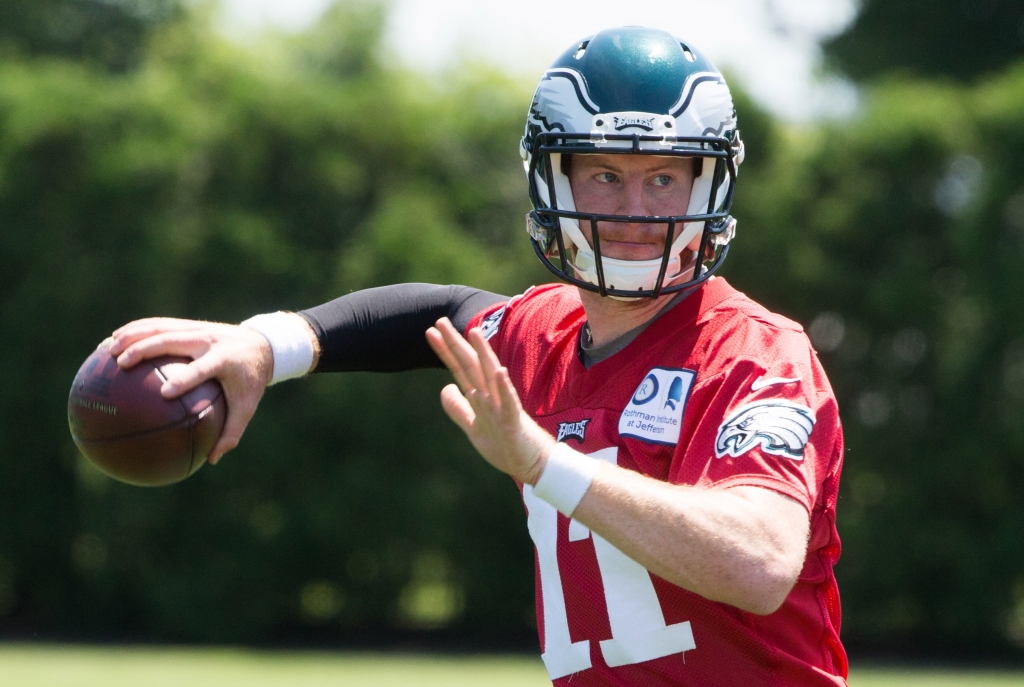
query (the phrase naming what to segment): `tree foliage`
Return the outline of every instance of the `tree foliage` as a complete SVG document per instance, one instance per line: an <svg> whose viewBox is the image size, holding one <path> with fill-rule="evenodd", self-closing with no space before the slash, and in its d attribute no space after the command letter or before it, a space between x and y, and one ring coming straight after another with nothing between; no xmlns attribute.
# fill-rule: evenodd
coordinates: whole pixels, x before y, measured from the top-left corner
<svg viewBox="0 0 1024 687"><path fill-rule="evenodd" d="M130 319L155 314L237 321L254 312L314 305L356 288L408 280L470 283L513 293L541 272L520 239L526 187L505 153L515 150L522 114L518 88L489 72L470 72L437 90L376 66L363 13L349 20L339 11L287 59L271 61L218 41L195 26L175 26L156 37L146 62L127 77L62 62L0 63L0 310L5 324L0 403L0 627L19 636L136 637L181 641L269 641L320 633L371 637L382 628L423 628L458 622L486 637L531 633L532 580L530 551L514 484L486 467L441 412L436 396L445 377L439 373L325 378L271 390L241 449L219 466L167 490L138 490L109 481L75 454L63 417L67 386L81 360L111 329ZM319 45L342 46L325 57Z"/></svg>
<svg viewBox="0 0 1024 687"><path fill-rule="evenodd" d="M104 68L120 71L135 65L141 57L147 38L153 30L183 16L179 0L4 0L0 5L0 48L5 52L26 56L54 56L85 61Z"/></svg>
<svg viewBox="0 0 1024 687"><path fill-rule="evenodd" d="M504 644L533 635L533 559L515 486L480 460L438 407L442 372L320 376L271 388L242 445L221 464L173 487L148 491L111 482L76 455L65 421L66 392L80 362L114 327L139 316L164 315L238 321L256 312L306 307L358 288L411 280L465 283L510 294L547 279L522 234L527 192L516 150L529 88L471 64L430 84L385 64L377 54L382 14L370 5L337 8L308 35L250 50L221 42L197 21L171 22L152 34L135 69L117 74L88 61L0 59L0 373L0 634L13 637L240 642L383 641L405 632ZM887 648L963 656L1018 655L1024 632L1024 331L1021 317L1024 241L1024 70L1009 70L972 88L904 80L877 83L866 91L864 113L853 121L785 129L736 91L747 155L737 188L738 235L724 275L758 300L806 325L839 396L848 449L838 514L845 550L837 570L844 604L844 638L853 651Z"/></svg>
<svg viewBox="0 0 1024 687"><path fill-rule="evenodd" d="M743 179L737 187L741 233L727 271L732 280L772 307L805 324L839 397L847 449L837 521L845 549L837 570L844 607L843 636L850 646L899 653L911 650L936 656L997 654L1024 639L1024 506L1024 321L1020 316L1024 275L1024 216L1021 120L1024 109L1024 71L1016 69L971 90L903 80L877 84L866 94L867 108L858 120L784 133L767 175Z"/></svg>
<svg viewBox="0 0 1024 687"><path fill-rule="evenodd" d="M965 80L1001 69L1024 55L1024 0L941 0L935 3L924 0L862 0L860 11L855 21L845 32L825 44L825 55L834 65L858 81L872 78L887 72L901 70L923 77L946 77Z"/></svg>

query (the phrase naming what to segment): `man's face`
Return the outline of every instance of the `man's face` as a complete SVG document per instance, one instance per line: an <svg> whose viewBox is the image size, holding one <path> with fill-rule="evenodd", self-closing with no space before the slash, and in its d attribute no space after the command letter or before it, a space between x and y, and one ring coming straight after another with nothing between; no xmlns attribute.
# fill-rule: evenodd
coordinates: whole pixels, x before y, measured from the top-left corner
<svg viewBox="0 0 1024 687"><path fill-rule="evenodd" d="M578 212L626 215L685 215L688 208L691 188L694 180L692 158L624 154L572 155L569 179ZM631 224L620 222L599 222L601 253L607 257L626 260L645 260L658 259L663 255L666 229L666 224ZM590 222L580 220L580 227L592 247ZM676 235L682 230L682 225L676 227Z"/></svg>

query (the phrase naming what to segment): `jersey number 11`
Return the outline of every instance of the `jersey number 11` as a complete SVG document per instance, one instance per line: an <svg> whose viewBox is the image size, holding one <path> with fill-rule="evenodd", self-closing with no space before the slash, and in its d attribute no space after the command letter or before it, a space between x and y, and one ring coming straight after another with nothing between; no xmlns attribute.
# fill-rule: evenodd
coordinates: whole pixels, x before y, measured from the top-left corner
<svg viewBox="0 0 1024 687"><path fill-rule="evenodd" d="M666 626L661 606L648 571L581 523L570 520L569 541L578 541L592 536L606 601L612 638L600 641L602 656L610 667L634 664L694 649L695 645L689 621ZM549 677L553 680L591 667L590 640L571 641L557 554L558 512L554 507L534 495L530 485L524 485L523 496L528 512L528 528L537 550L543 606L544 645L542 655ZM617 447L609 447L589 455L617 464Z"/></svg>

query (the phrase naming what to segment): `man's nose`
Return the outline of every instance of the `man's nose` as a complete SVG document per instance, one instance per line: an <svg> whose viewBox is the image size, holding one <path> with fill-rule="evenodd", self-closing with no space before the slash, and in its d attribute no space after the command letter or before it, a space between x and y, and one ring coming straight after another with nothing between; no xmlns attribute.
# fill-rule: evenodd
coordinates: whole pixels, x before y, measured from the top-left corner
<svg viewBox="0 0 1024 687"><path fill-rule="evenodd" d="M644 191L643 179L639 177L627 178L623 185L623 194L620 200L620 214L635 216L643 216L652 214L646 202Z"/></svg>

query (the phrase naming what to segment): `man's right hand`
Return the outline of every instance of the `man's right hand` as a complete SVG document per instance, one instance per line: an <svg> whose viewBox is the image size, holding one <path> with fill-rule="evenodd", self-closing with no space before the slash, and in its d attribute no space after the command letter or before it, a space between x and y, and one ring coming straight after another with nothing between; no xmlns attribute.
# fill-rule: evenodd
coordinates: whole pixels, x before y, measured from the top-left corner
<svg viewBox="0 0 1024 687"><path fill-rule="evenodd" d="M212 378L216 378L224 390L228 412L224 428L218 441L208 457L210 463L215 464L224 454L237 446L273 374L274 359L270 344L262 334L241 326L210 322L165 318L149 318L132 322L116 330L109 341L109 349L121 368L127 369L144 360L165 355L185 356L194 359L191 363L171 376L161 388L162 395L169 399L175 398Z"/></svg>

